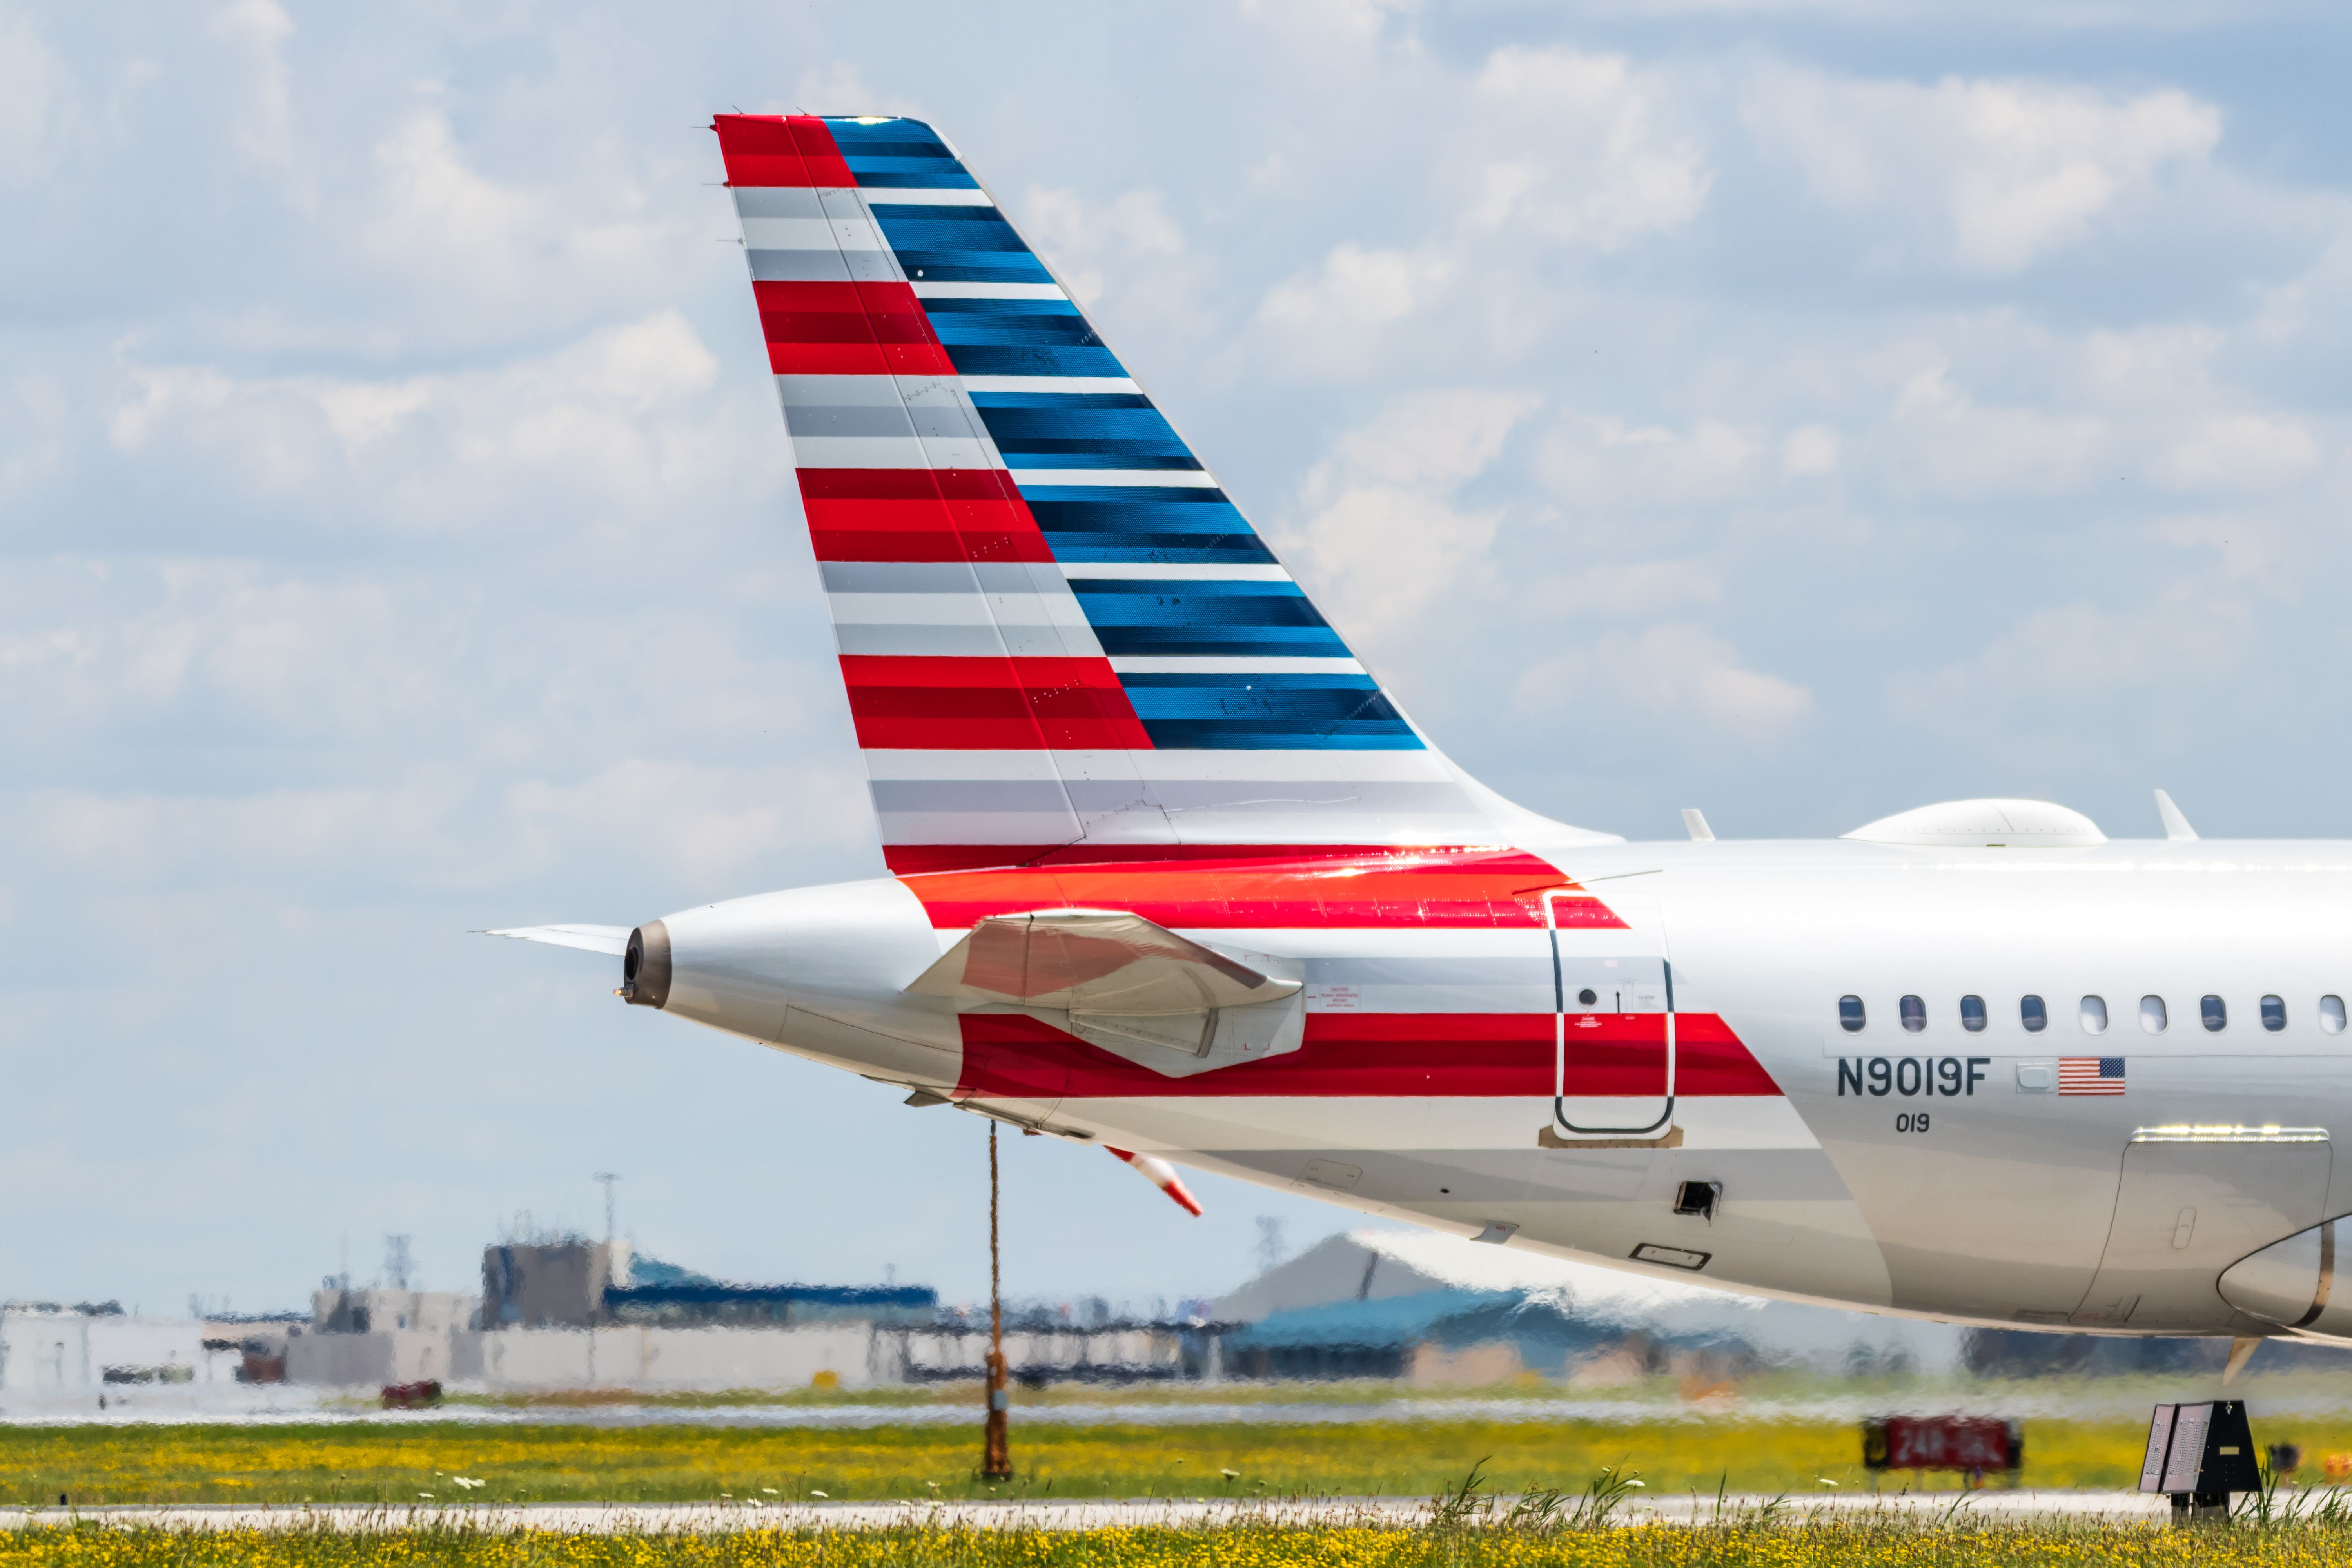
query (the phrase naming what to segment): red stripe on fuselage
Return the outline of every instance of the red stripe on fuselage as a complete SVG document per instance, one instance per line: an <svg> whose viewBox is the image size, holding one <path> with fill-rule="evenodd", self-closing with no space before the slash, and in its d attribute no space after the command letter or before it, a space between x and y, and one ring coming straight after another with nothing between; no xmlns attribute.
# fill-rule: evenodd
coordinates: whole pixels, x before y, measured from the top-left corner
<svg viewBox="0 0 2352 1568"><path fill-rule="evenodd" d="M1309 1012L1298 1051L1179 1079L1162 1076L1022 1015L966 1015L960 1019L965 1053L958 1094L1011 1100L1199 1098L1542 1098L1555 1092L1552 1014L1335 1014ZM1664 1093L1664 1016L1603 1016L1605 1027L1569 1045L1567 1091L1577 1097L1654 1097ZM1776 1083L1719 1016L1677 1014L1675 1092L1681 1098L1780 1096Z"/></svg>
<svg viewBox="0 0 2352 1568"><path fill-rule="evenodd" d="M1173 928L1540 928L1544 924L1541 892L1567 892L1555 900L1556 921L1561 928L1622 928L1624 921L1538 857L1515 851L1464 852L1402 851L1343 861L1323 858L1280 863L1246 859L1017 868L902 876L940 929L965 928L990 915L1065 907L1119 909Z"/></svg>

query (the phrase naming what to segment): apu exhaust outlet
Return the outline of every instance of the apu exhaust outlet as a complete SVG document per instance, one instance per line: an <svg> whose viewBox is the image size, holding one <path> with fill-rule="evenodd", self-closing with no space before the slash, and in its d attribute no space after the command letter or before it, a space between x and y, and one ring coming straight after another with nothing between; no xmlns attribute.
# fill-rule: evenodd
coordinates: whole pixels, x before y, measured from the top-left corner
<svg viewBox="0 0 2352 1568"><path fill-rule="evenodd" d="M672 979L672 959L669 934L663 921L656 920L632 930L624 957L623 983L619 993L629 1005L664 1008L667 1003Z"/></svg>

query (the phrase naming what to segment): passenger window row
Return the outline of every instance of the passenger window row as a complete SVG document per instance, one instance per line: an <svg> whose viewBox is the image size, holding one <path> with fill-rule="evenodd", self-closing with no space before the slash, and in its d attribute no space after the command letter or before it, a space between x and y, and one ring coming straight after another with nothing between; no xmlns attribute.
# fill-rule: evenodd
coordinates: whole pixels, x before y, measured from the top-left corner
<svg viewBox="0 0 2352 1568"><path fill-rule="evenodd" d="M2162 996L2151 994L2140 998L2138 1013L2141 1028L2150 1036L2166 1033L2169 1021L2167 1005ZM2315 1013L2321 1028L2331 1035L2344 1033L2347 1023L2344 999L2333 994L2320 996ZM2109 1025L2106 1002L2099 995L2082 996L2077 1016L2085 1034L2105 1034ZM2029 994L2019 1000L2019 1022L2029 1034L2045 1031L2050 1022L2048 1007L2041 996ZM1927 1029L1927 1007L1920 995L1906 994L1897 1002L1897 1018L1904 1031L1915 1033ZM2208 994L2199 1000L2199 1019L2205 1031L2218 1033L2228 1027L2228 1006L2221 995ZM1970 994L1960 998L1958 1016L1963 1030L1978 1034L1987 1029L1989 1016L1984 998ZM2263 1030L2275 1033L2287 1028L2287 1007L2280 995L2265 994L2259 1000L2259 1018ZM1864 1005L1859 995L1848 994L1838 1000L1840 1027L1850 1034L1863 1032L1867 1021Z"/></svg>

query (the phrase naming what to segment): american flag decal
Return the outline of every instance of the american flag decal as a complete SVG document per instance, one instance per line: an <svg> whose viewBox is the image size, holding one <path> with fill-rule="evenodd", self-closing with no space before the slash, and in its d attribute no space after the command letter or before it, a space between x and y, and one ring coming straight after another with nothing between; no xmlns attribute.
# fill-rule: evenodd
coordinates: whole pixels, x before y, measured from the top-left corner
<svg viewBox="0 0 2352 1568"><path fill-rule="evenodd" d="M2125 1058L2062 1058L2059 1065L2058 1091L2061 1095L2122 1095L2126 1093Z"/></svg>

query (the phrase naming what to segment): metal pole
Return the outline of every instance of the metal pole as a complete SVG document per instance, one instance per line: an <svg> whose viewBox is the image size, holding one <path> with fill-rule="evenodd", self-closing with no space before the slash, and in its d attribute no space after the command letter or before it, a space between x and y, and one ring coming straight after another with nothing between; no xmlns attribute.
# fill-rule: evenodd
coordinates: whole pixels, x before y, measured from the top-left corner
<svg viewBox="0 0 2352 1568"><path fill-rule="evenodd" d="M986 1363L987 1401L982 1479L993 1482L1012 1479L1008 1426L1009 1396L1003 1339L999 1224L999 1176L996 1122L992 1119L989 1129L991 1308L992 1320L991 1346Z"/></svg>
<svg viewBox="0 0 2352 1568"><path fill-rule="evenodd" d="M605 1242L609 1247L615 1238L615 1212L614 1184L620 1179L618 1174L607 1172L595 1173L593 1179L604 1185L606 1226Z"/></svg>

